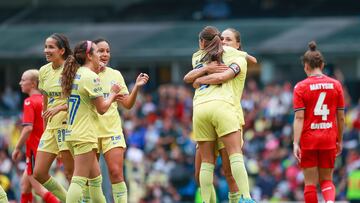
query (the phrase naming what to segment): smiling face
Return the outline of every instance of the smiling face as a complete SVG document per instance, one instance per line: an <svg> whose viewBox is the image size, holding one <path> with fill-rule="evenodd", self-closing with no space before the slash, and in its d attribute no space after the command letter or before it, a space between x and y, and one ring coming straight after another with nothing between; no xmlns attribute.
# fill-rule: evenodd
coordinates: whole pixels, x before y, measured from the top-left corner
<svg viewBox="0 0 360 203"><path fill-rule="evenodd" d="M57 46L57 42L54 38L48 37L45 42L44 53L47 61L50 62L54 62L62 60L64 60L63 57L63 55L65 51L63 48L61 49Z"/></svg>
<svg viewBox="0 0 360 203"><path fill-rule="evenodd" d="M234 34L233 32L229 30L224 30L226 31L223 31L221 35L223 39L222 41L223 45L229 46L235 48L235 49L239 49L240 45L240 42L237 41L235 36L235 32Z"/></svg>
<svg viewBox="0 0 360 203"><path fill-rule="evenodd" d="M97 44L98 51L97 51L100 57L100 62L102 62L105 66L108 65L110 58L111 57L109 44L106 41L102 41L98 43Z"/></svg>

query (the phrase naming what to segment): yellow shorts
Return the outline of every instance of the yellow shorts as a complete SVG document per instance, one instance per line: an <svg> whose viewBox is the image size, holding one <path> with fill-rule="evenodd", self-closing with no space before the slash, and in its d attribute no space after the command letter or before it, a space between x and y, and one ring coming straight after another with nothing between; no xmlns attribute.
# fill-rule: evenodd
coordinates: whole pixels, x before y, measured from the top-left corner
<svg viewBox="0 0 360 203"><path fill-rule="evenodd" d="M117 136L103 137L98 138L98 153L102 152L104 154L110 150L114 148L120 147L125 148L126 148L126 145L125 140L123 135L115 135Z"/></svg>
<svg viewBox="0 0 360 203"><path fill-rule="evenodd" d="M64 128L52 129L46 129L42 135L38 147L38 151L48 152L49 153L56 154L56 155L61 151L69 150L66 144L65 143L65 138L66 126L62 127Z"/></svg>
<svg viewBox="0 0 360 203"><path fill-rule="evenodd" d="M193 112L193 128L195 136L195 141L216 141L217 138L228 134L236 131L240 129L239 117L236 112L235 106L223 101L216 100L204 103L195 106Z"/></svg>
<svg viewBox="0 0 360 203"><path fill-rule="evenodd" d="M66 141L66 143L70 151L73 156L82 154L87 153L95 149L98 149L98 147L97 143L93 142L75 141Z"/></svg>
<svg viewBox="0 0 360 203"><path fill-rule="evenodd" d="M218 139L217 142L217 146L215 150L217 152L222 149L226 147L225 146L223 142ZM243 133L242 131L244 130L240 129L240 136L241 134L240 141L240 146L242 147L244 143L243 138Z"/></svg>

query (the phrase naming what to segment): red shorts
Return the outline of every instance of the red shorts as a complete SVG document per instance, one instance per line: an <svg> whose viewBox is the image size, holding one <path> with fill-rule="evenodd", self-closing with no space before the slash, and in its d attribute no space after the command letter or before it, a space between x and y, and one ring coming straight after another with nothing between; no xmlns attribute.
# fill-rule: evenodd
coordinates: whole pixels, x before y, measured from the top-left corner
<svg viewBox="0 0 360 203"><path fill-rule="evenodd" d="M33 173L33 168L35 165L36 150L38 149L34 148L36 149L31 149L28 147L26 147L26 170L28 175L32 175Z"/></svg>
<svg viewBox="0 0 360 203"><path fill-rule="evenodd" d="M301 150L300 167L303 168L317 167L322 168L334 168L335 161L336 157L336 149L331 149L327 150Z"/></svg>

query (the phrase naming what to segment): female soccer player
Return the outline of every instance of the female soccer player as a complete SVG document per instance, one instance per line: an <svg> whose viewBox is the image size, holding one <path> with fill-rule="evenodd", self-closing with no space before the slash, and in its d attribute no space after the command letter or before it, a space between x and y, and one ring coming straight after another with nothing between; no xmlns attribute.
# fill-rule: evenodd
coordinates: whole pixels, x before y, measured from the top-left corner
<svg viewBox="0 0 360 203"><path fill-rule="evenodd" d="M229 155L232 174L236 182L238 187L240 187L240 180L244 174L240 169L242 164L241 143L238 141L241 140L240 131L240 123L235 106L235 101L233 93L233 83L227 80L234 77L239 74L241 68L246 67L246 62L244 57L241 58L239 52L235 49L228 47L222 47L221 37L219 32L215 27L207 26L199 34L199 42L200 50L193 55L193 66L195 70L185 76L184 80L188 82L193 82L194 87L198 87L195 92L194 101L193 125L195 138L199 145L199 149L202 160L199 178L201 193L204 202L213 202L214 200L211 195L213 188L212 184L215 156L214 152L215 148L215 142L217 138L224 142L225 148ZM219 64L223 62L229 67L220 78L209 78L208 81L212 82L216 79L220 85L212 85L206 84L196 78L204 74L207 70L204 66L214 61Z"/></svg>
<svg viewBox="0 0 360 203"><path fill-rule="evenodd" d="M330 203L335 201L335 187L332 181L332 177L335 159L341 152L342 146L342 134L344 123L344 98L341 84L336 80L326 76L322 72L324 65L324 59L320 51L316 50L316 42L309 42L309 51L306 51L303 57L304 71L308 77L295 85L293 96L293 104L295 113L294 126L294 136L293 149L294 155L300 163L305 179L304 198L306 203L318 203L316 187L319 180L323 197L326 203Z"/></svg>
<svg viewBox="0 0 360 203"><path fill-rule="evenodd" d="M136 100L137 94L141 86L145 85L149 78L147 74L142 73L138 76L130 96L123 77L120 72L109 67L107 67L110 59L110 47L108 42L104 39L98 39L93 41L98 47L98 52L100 55L101 66L98 74L101 81L103 91L105 99L110 94L111 84L119 84L121 87L121 92L122 97L118 103L113 103L107 112L102 115L98 115L99 118L97 126L99 152L103 153L108 168L111 184L112 182L112 189L114 202L119 203L127 203L127 188L124 180L123 171L124 152L125 152L126 145L123 133L120 116L117 108L119 104L128 109L132 108Z"/></svg>
<svg viewBox="0 0 360 203"><path fill-rule="evenodd" d="M94 202L101 203L106 201L101 188L102 179L98 162L96 158L96 153L98 146L97 131L95 127L97 117L97 113L104 114L110 107L120 89L119 85L113 84L108 98L104 100L102 88L100 80L97 74L100 60L96 44L89 41L82 41L75 46L74 50L74 54L69 56L64 65L64 69L61 77L62 91L63 95L68 98L68 128L65 137L66 143L74 156L74 172L66 198L66 203L72 203L81 201L87 181L89 185L90 199Z"/></svg>
<svg viewBox="0 0 360 203"><path fill-rule="evenodd" d="M32 192L32 188L34 188L36 193L47 203L55 203L59 202L53 194L47 190L38 182L32 177L32 171L35 160L38 145L42 134L44 130L43 118L42 117L43 103L42 105L43 99L41 93L38 88L39 73L37 69L31 69L24 72L21 78L20 84L22 92L29 95L29 97L25 99L24 103L23 116L23 128L21 132L20 138L13 152L12 157L14 161L18 161L21 157L21 149L26 142L26 161L27 165L22 178L21 183L21 202L24 203L32 202L33 198Z"/></svg>
<svg viewBox="0 0 360 203"><path fill-rule="evenodd" d="M221 156L222 160L222 167L224 171L225 177L229 186L230 191L228 196L230 202L239 202L240 198L243 197L242 201L252 201L251 198L249 189L248 178L245 166L243 162L241 164L241 168L243 176L242 179L242 186L239 190L233 177L232 177L230 165L229 157L224 147L224 145L221 141L217 140L218 143L216 151L218 151ZM232 82L233 92L236 106L239 116L241 128L245 124L244 117L240 101L246 77L247 67L246 65L243 65L239 73ZM240 38L240 33L236 30L232 28L228 28L222 32L221 36L223 45L229 46L239 50L241 49ZM222 67L217 65L213 66L208 65L210 66L206 66L208 72L215 72L213 76L206 76L198 78L205 84L219 84L221 81L214 81L213 78L221 78L221 73L229 68L222 69ZM195 176L198 181L201 159L200 155L197 149L195 159ZM245 52L239 52L240 55L253 63L258 63L255 57L249 55ZM242 133L242 129L240 129L241 135L240 143L243 144ZM213 71L210 69L215 69Z"/></svg>
<svg viewBox="0 0 360 203"><path fill-rule="evenodd" d="M70 181L73 171L73 159L67 147L64 143L64 139L66 128L66 109L67 111L66 99L61 97L61 90L60 77L63 70L63 65L64 61L71 53L71 51L67 37L61 34L55 33L46 39L44 51L46 59L49 63L41 67L39 71L39 89L42 91L44 100L43 101L43 116L45 120L46 128L41 138L38 149L34 171L34 178L55 195L63 202L65 202L66 190L49 175L49 169L59 152L64 166L64 171L67 178Z"/></svg>

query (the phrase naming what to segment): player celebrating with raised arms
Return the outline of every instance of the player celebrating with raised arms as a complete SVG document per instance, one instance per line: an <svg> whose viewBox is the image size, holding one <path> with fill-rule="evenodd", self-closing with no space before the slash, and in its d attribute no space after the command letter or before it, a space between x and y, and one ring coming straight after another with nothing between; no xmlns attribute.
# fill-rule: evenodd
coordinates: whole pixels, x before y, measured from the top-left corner
<svg viewBox="0 0 360 203"><path fill-rule="evenodd" d="M315 42L309 42L309 51L306 51L303 57L304 71L308 77L295 85L293 96L293 107L295 112L294 127L294 136L293 149L294 155L299 162L305 177L304 199L306 203L317 203L317 184L320 183L321 191L324 199L326 203L333 203L335 200L335 195L336 191L332 179L333 170L336 156L341 153L342 145L342 134L344 123L344 99L342 87L338 81L327 76L322 73L324 66L324 59L320 51L317 50Z"/></svg>
<svg viewBox="0 0 360 203"><path fill-rule="evenodd" d="M38 182L32 177L32 171L34 164L38 145L42 134L44 130L43 118L42 117L43 103L43 99L41 93L38 88L39 73L37 69L31 69L24 72L21 78L20 84L22 92L27 94L30 96L25 99L24 103L23 116L23 128L21 132L20 138L13 152L12 157L14 161L18 161L21 156L21 149L26 142L26 169L21 180L21 202L24 203L33 202L32 188L34 188L36 193L47 203L55 203L59 202L53 194L47 190Z"/></svg>
<svg viewBox="0 0 360 203"><path fill-rule="evenodd" d="M72 52L70 48L68 40L66 36L62 34L55 33L46 39L44 51L46 58L49 63L41 67L39 71L39 88L43 95L43 115L46 127L39 144L34 170L34 178L55 195L63 202L65 202L66 196L66 190L53 178L49 174L50 167L59 153L64 166L64 172L69 182L73 172L73 159L64 141L66 126L66 112L67 108L66 99L61 97L61 86L60 79L63 68L64 61Z"/></svg>
<svg viewBox="0 0 360 203"><path fill-rule="evenodd" d="M72 203L81 201L87 181L89 185L90 198L94 202L101 203L106 201L101 188L102 177L100 173L100 170L96 155L98 144L97 132L95 126L97 117L97 113L104 114L110 107L113 101L115 101L117 94L120 90L119 86L115 84L112 85L110 93L106 101L104 98L102 88L99 77L96 73L99 67L100 58L99 57L96 44L89 41L82 41L75 46L73 55L70 55L65 62L61 80L63 96L68 97L68 127L65 138L66 143L74 156L74 172L66 198L66 203Z"/></svg>
<svg viewBox="0 0 360 203"><path fill-rule="evenodd" d="M98 122L96 126L97 127L99 151L103 153L108 168L110 180L112 184L112 190L114 201L116 203L127 203L127 188L124 179L123 170L124 154L126 146L125 139L123 134L122 125L118 109L118 104L128 109L129 109L133 106L136 100L137 94L141 86L145 85L149 79L149 75L142 73L138 76L130 96L122 74L118 71L107 66L110 59L110 47L108 42L104 39L95 39L94 42L98 47L98 52L100 56L101 65L98 74L101 81L104 97L108 97L111 92L111 84L119 84L121 87L121 98L117 103L113 103L109 109L105 114L101 115L98 114Z"/></svg>

